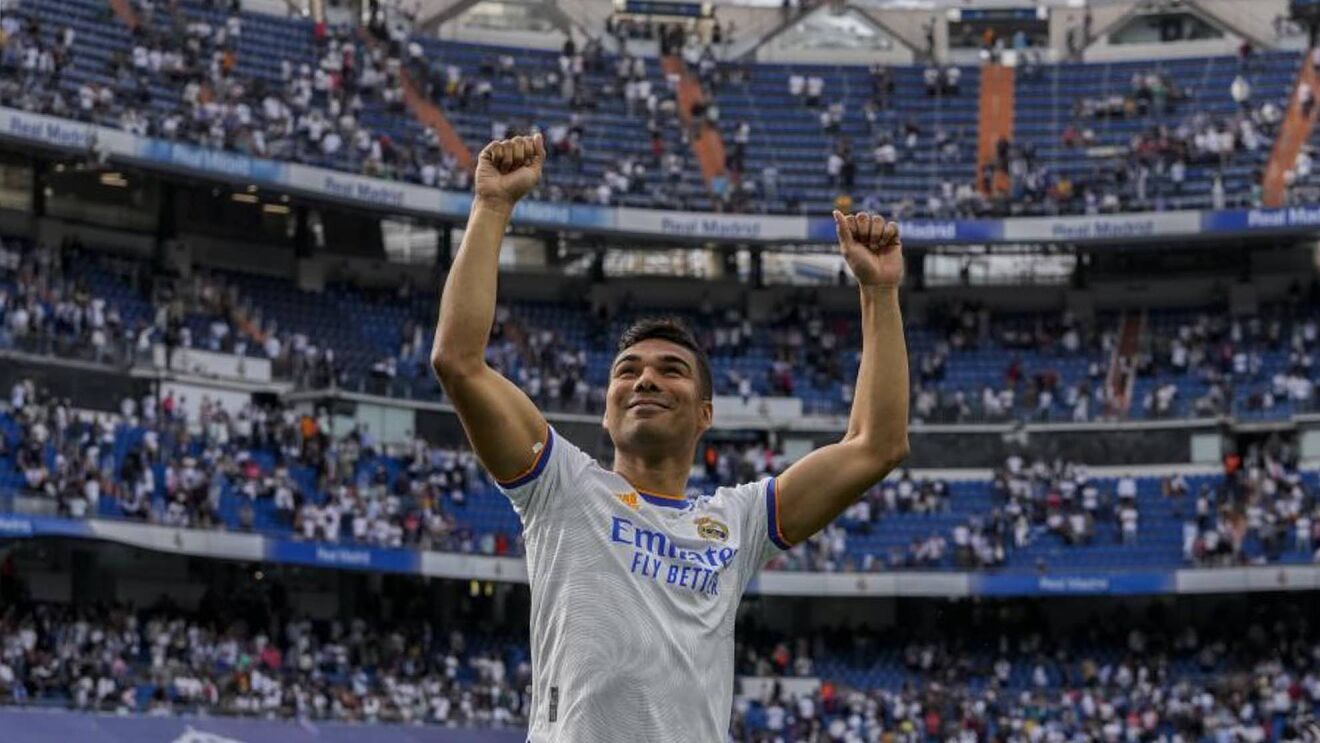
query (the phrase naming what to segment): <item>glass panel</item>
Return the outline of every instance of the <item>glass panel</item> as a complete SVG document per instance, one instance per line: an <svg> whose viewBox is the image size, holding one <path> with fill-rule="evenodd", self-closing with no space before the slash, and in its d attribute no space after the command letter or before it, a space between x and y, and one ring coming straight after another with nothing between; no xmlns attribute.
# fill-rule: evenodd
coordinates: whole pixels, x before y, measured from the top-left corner
<svg viewBox="0 0 1320 743"><path fill-rule="evenodd" d="M825 8L804 17L799 23L783 32L774 42L776 47L784 50L799 49L888 50L894 48L894 40L868 20L852 9L836 14Z"/></svg>
<svg viewBox="0 0 1320 743"><path fill-rule="evenodd" d="M1132 19L1121 28L1109 35L1110 44L1151 44L1224 38L1224 33L1198 17L1188 12L1145 15Z"/></svg>
<svg viewBox="0 0 1320 743"><path fill-rule="evenodd" d="M556 30L556 26L550 17L544 5L487 0L479 3L468 10L461 16L460 25L465 28L504 31L522 31L551 32Z"/></svg>
<svg viewBox="0 0 1320 743"><path fill-rule="evenodd" d="M981 254L949 254L929 253L924 258L923 272L927 286L986 285L1058 285L1067 283L1076 268L1076 255L1049 255L1031 254L1009 255Z"/></svg>
<svg viewBox="0 0 1320 743"><path fill-rule="evenodd" d="M32 199L31 184L32 172L30 167L24 164L0 163L0 208L26 212L30 212L32 207Z"/></svg>

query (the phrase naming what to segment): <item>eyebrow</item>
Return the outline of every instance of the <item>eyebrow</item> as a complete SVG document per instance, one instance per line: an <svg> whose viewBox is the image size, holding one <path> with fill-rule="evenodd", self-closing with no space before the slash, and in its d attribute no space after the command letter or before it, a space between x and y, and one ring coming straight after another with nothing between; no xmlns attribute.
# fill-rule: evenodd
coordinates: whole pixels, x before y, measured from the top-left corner
<svg viewBox="0 0 1320 743"><path fill-rule="evenodd" d="M692 366L682 357L675 354L663 354L658 361L661 363L675 363L680 364L686 368L690 373ZM614 364L613 368L616 369L620 365L627 362L641 361L643 359L638 354L630 353L619 358Z"/></svg>
<svg viewBox="0 0 1320 743"><path fill-rule="evenodd" d="M661 363L675 363L680 364L690 371L692 367L687 361L680 356L673 354L667 354L661 357Z"/></svg>

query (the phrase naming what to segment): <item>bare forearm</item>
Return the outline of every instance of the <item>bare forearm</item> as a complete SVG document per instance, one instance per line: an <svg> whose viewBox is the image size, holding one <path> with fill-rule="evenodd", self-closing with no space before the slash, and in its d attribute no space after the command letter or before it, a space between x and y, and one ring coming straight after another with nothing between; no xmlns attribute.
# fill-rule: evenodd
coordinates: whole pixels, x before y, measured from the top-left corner
<svg viewBox="0 0 1320 743"><path fill-rule="evenodd" d="M485 350L495 310L500 245L512 211L510 206L475 199L462 242L446 280L442 295L431 360L438 372L475 367L484 362Z"/></svg>
<svg viewBox="0 0 1320 743"><path fill-rule="evenodd" d="M862 354L846 438L866 441L869 449L881 455L902 458L908 451L907 429L909 398L909 369L897 287L873 287L861 286Z"/></svg>
<svg viewBox="0 0 1320 743"><path fill-rule="evenodd" d="M840 442L817 449L789 467L776 479L781 533L791 545L815 534L907 457L908 368L896 287L862 286L861 293L863 331L862 356L847 435Z"/></svg>

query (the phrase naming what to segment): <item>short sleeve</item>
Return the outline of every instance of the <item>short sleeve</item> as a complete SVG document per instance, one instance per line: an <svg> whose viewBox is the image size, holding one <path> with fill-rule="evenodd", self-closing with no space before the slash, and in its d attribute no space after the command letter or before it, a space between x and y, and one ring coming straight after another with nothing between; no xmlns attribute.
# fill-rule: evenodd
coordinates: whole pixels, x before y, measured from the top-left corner
<svg viewBox="0 0 1320 743"><path fill-rule="evenodd" d="M510 500L519 514L525 521L528 514L542 507L544 503L555 498L556 494L575 479L576 474L592 461L591 457L558 434L550 425L547 429L546 441L542 444L535 460L529 468L515 477L507 480L496 480L497 486Z"/></svg>
<svg viewBox="0 0 1320 743"><path fill-rule="evenodd" d="M776 479L772 477L757 482L742 484L730 489L729 505L737 512L741 528L741 552L750 556L752 573L760 569L767 561L793 547L783 535L779 519L779 506Z"/></svg>

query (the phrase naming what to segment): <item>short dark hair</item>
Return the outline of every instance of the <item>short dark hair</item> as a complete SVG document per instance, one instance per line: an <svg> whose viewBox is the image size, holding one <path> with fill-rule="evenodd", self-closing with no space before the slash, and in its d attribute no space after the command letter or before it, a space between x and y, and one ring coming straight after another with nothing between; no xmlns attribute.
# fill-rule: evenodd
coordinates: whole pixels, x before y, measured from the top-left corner
<svg viewBox="0 0 1320 743"><path fill-rule="evenodd" d="M696 374L700 385L701 398L706 401L713 397L713 380L708 356L684 321L675 317L651 317L637 320L623 332L619 339L616 353L621 353L636 344L649 339L659 339L674 343L687 349L693 353L697 362Z"/></svg>

